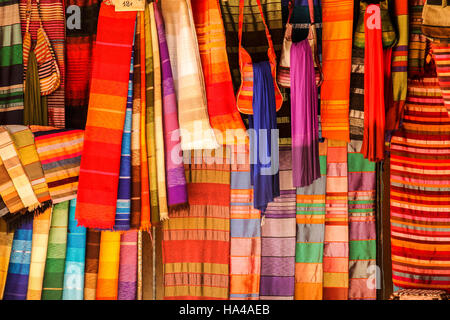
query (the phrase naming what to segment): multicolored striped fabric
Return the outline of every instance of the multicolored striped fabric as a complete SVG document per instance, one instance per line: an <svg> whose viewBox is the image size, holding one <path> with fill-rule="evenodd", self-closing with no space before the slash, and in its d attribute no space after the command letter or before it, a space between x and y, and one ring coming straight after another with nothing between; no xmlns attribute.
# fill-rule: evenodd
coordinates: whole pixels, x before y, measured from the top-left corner
<svg viewBox="0 0 450 320"><path fill-rule="evenodd" d="M43 281L41 300L62 300L63 292L65 263L66 259L67 239L68 216L69 212L69 201L67 201L54 205L49 233L47 256Z"/></svg>
<svg viewBox="0 0 450 320"><path fill-rule="evenodd" d="M49 233L51 222L52 206L40 215L35 217L33 221L33 231L31 253L30 271L29 276L27 296L27 300L40 300L41 298L44 275L48 248Z"/></svg>
<svg viewBox="0 0 450 320"><path fill-rule="evenodd" d="M120 251L119 276L118 281L118 300L136 300L137 296L137 291L138 247L138 231L132 230L124 233L121 235Z"/></svg>
<svg viewBox="0 0 450 320"><path fill-rule="evenodd" d="M1 195L0 203L2 208L1 211L1 216L3 216L9 212L14 213L18 212L24 209L24 205L20 198L19 194L15 188L12 180L8 173L4 164L0 156L0 197Z"/></svg>
<svg viewBox="0 0 450 320"><path fill-rule="evenodd" d="M6 222L2 219L0 219L0 300L2 300L7 276L11 252L13 242L14 232L7 232L7 227Z"/></svg>
<svg viewBox="0 0 450 320"><path fill-rule="evenodd" d="M141 25L144 21L138 12L136 20L135 34L133 42L133 95L132 120L131 129L131 215L130 224L131 228L138 229L140 226L142 204L141 203L141 178L142 180L141 171L142 170L141 163L141 81L141 44L140 39L141 29Z"/></svg>
<svg viewBox="0 0 450 320"><path fill-rule="evenodd" d="M260 291L261 257L261 215L260 211L253 208L253 190L250 179L250 169L249 146L248 143L242 146L233 146L232 153L233 158L231 170L230 229L230 300L258 300Z"/></svg>
<svg viewBox="0 0 450 320"><path fill-rule="evenodd" d="M11 136L8 131L7 128L2 126L0 129L0 157L7 172L25 208L31 212L39 206L39 202L34 192L30 181L20 160L18 153ZM11 214L15 212L10 210Z"/></svg>
<svg viewBox="0 0 450 320"><path fill-rule="evenodd" d="M450 166L450 119L444 104L438 80L434 77L408 81L408 93L403 127L393 135L391 142L390 187L391 236L393 284L396 288L439 289L450 291L450 263L449 238L450 232L449 213L450 183L448 177Z"/></svg>
<svg viewBox="0 0 450 320"><path fill-rule="evenodd" d="M392 50L392 63L391 67L392 75L393 97L393 101L386 105L386 130L394 130L398 129L401 120L403 116L407 92L408 53L409 35L409 31L408 0L396 0L398 1L393 1L395 14L397 22L398 34L398 41Z"/></svg>
<svg viewBox="0 0 450 320"><path fill-rule="evenodd" d="M120 252L121 232L109 231L101 231L100 250L98 268L98 273L96 291L96 300L117 300L118 296L118 286L119 270Z"/></svg>
<svg viewBox="0 0 450 320"><path fill-rule="evenodd" d="M86 240L86 228L82 226L77 226L78 222L75 218L76 204L76 199L72 199L69 204L69 216L67 240L67 245L64 276L64 282L62 300L83 300L84 290L84 283Z"/></svg>
<svg viewBox="0 0 450 320"><path fill-rule="evenodd" d="M15 231L11 251L8 270L3 296L3 300L26 300L27 294L31 256L33 225L32 220L24 223Z"/></svg>
<svg viewBox="0 0 450 320"><path fill-rule="evenodd" d="M181 139L181 150L204 149L214 149L219 147L209 121L207 106L207 100L205 88L205 82L202 69L202 62L200 56L190 0L165 0L161 5L161 11L164 21L166 39L170 58L174 82L174 86L178 105L179 122Z"/></svg>
<svg viewBox="0 0 450 320"><path fill-rule="evenodd" d="M219 4L218 0L191 0L200 54L205 82L208 111L210 121L212 128L219 130L223 135L216 134L216 138L220 144L232 144L236 143L235 138L231 136L228 140L225 134L226 130L245 129L243 122L237 109L236 104L226 48L226 41L225 32L221 15ZM243 132L236 132L237 135Z"/></svg>
<svg viewBox="0 0 450 320"><path fill-rule="evenodd" d="M450 117L450 44L441 44L433 42L432 45L432 52L433 56L436 66L436 71L440 86L443 100L444 100L444 104Z"/></svg>
<svg viewBox="0 0 450 320"><path fill-rule="evenodd" d="M319 143L319 157L320 161L321 177L308 186L296 189L296 217L297 229L295 265L295 300L322 300L323 296L323 258L325 226L326 197L327 167L327 142Z"/></svg>
<svg viewBox="0 0 450 320"><path fill-rule="evenodd" d="M228 152L226 148L209 151L197 151L192 155L186 153L184 157L192 161L185 165L188 188L189 210L173 213L170 219L163 222L163 244L164 282L164 299L189 300L228 299L229 295L230 231L230 168Z"/></svg>
<svg viewBox="0 0 450 320"><path fill-rule="evenodd" d="M0 52L0 123L5 124L19 124L23 123L24 96L23 80L22 76L23 74L22 39L19 11L19 0L0 0L0 41L1 45Z"/></svg>
<svg viewBox="0 0 450 320"><path fill-rule="evenodd" d="M81 130L65 130L67 129L52 130L48 128L42 128L35 126L30 127L34 134L36 147L53 204L59 203L73 199L77 196L78 186L78 178L80 170L80 163L84 140L84 132Z"/></svg>
<svg viewBox="0 0 450 320"><path fill-rule="evenodd" d="M280 196L274 199L274 201L269 203L264 218L264 223L261 228L261 268L260 291L260 300L293 300L295 289L295 266L296 244L296 190L293 185L292 168L292 159L291 148L284 148L280 150L280 166L279 170L280 188Z"/></svg>
<svg viewBox="0 0 450 320"><path fill-rule="evenodd" d="M327 140L327 168L326 191L326 202L325 225L323 263L323 300L348 300L349 253L348 246L349 237L348 214L348 186L347 143L335 140Z"/></svg>
<svg viewBox="0 0 450 320"><path fill-rule="evenodd" d="M97 30L97 24L100 6L101 1L97 0L64 0L67 21L65 42L66 52L65 68L66 72L65 91L65 113L66 117L65 122L67 128L80 129L84 129L86 125L90 83L92 71L92 56Z"/></svg>
<svg viewBox="0 0 450 320"><path fill-rule="evenodd" d="M132 120L133 98L133 75L134 55L132 52L130 67L130 71L128 87L128 91L126 111L124 126L122 138L119 178L117 200L114 230L129 230L131 226L130 222L131 218L131 138Z"/></svg>
<svg viewBox="0 0 450 320"><path fill-rule="evenodd" d="M77 198L76 218L81 225L88 227L110 229L114 228L119 177L121 145L125 116L132 46L136 17L136 12L115 12L115 6L101 3L98 25L96 43L93 56L93 68L87 121L85 133L85 140L80 168L79 187Z"/></svg>
<svg viewBox="0 0 450 320"><path fill-rule="evenodd" d="M39 15L37 2L31 4L31 18L29 27L29 31L32 39L37 39L37 31L40 27L40 20L42 22L56 58L60 73L60 85L57 90L47 97L48 111L48 125L63 128L65 127L65 14L64 5L62 0L39 0L40 16ZM26 9L28 0L20 0L20 17L22 25L22 33L24 33L26 28Z"/></svg>
<svg viewBox="0 0 450 320"><path fill-rule="evenodd" d="M324 81L321 87L321 114L322 136L329 139L344 141L349 141L349 111L350 83L353 21L353 1L349 0L321 0L322 8L323 28L322 32L323 66Z"/></svg>
<svg viewBox="0 0 450 320"><path fill-rule="evenodd" d="M99 258L100 244L101 232L93 229L87 229L86 240L86 253L85 260L84 283L84 300L96 300L97 274L98 276Z"/></svg>
<svg viewBox="0 0 450 320"><path fill-rule="evenodd" d="M350 139L353 140L362 141L364 132L364 66L365 48L359 48L353 45L352 52L352 64L351 68L350 91L349 118Z"/></svg>
<svg viewBox="0 0 450 320"><path fill-rule="evenodd" d="M136 284L136 300L143 300L143 236L142 236L145 231L139 230L137 233L137 272L136 279L137 277Z"/></svg>
<svg viewBox="0 0 450 320"><path fill-rule="evenodd" d="M248 51L254 61L262 61L267 60L268 43L265 34L265 30L257 3L257 0L246 0L244 13L242 46ZM238 44L239 0L220 0L221 12L226 35L226 40L229 66L231 73L235 92L238 91L241 81L241 77L239 69ZM269 28L275 51L277 57L280 58L284 34L282 16L282 8L280 0L260 0L262 9L266 23Z"/></svg>
<svg viewBox="0 0 450 320"><path fill-rule="evenodd" d="M425 62L427 47L427 41L426 37L422 33L421 27L422 25L422 16L423 6L426 0L408 0L409 18L409 28L410 26L409 35L408 58L408 77L421 77L425 72Z"/></svg>
<svg viewBox="0 0 450 320"><path fill-rule="evenodd" d="M182 161L176 162L173 156L177 154L182 157L180 148L181 142L181 137L177 132L180 128L178 118L178 110L171 64L165 33L164 21L157 5L154 3L155 22L157 27L158 33L161 70L163 113L164 146L165 162L165 171L167 187L167 204L170 213L179 210L186 210L188 202L187 195L186 178ZM165 218L164 211L160 211L161 220ZM155 79L155 86L157 85L156 78ZM157 99L154 104L157 105Z"/></svg>
<svg viewBox="0 0 450 320"><path fill-rule="evenodd" d="M361 141L351 141L348 145L348 152L347 156L348 164L348 209L349 231L349 242L348 246L349 254L349 286L348 299L376 299L376 284L374 276L376 269L376 224L375 220L376 180L375 163L366 159L359 153Z"/></svg>

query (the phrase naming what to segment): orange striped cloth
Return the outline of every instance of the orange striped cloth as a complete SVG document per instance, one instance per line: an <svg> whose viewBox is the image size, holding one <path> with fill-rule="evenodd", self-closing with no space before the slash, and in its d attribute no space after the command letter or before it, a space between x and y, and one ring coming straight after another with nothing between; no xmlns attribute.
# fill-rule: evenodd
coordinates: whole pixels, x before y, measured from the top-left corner
<svg viewBox="0 0 450 320"><path fill-rule="evenodd" d="M217 132L216 137L219 143L234 144L236 142L231 131L229 139L225 136L226 130L241 129L245 129L242 119L236 107L236 104L226 48L226 42L225 31L221 15L219 4L218 0L191 0L200 54L205 82L208 110L211 126L221 132L222 136Z"/></svg>
<svg viewBox="0 0 450 320"><path fill-rule="evenodd" d="M132 47L136 17L136 12L115 12L114 6L102 2L100 10L96 42L93 57L93 65L87 121L85 133L85 140L80 168L79 185L76 210L76 218L81 226L94 228L113 229L115 222L115 218L118 188L122 136L124 125L130 66Z"/></svg>
<svg viewBox="0 0 450 320"><path fill-rule="evenodd" d="M327 154L326 204L325 221L324 249L323 256L323 300L348 300L349 279L348 275L349 269L349 248L348 203L348 182L347 159L347 142L332 140L327 140L328 145Z"/></svg>
<svg viewBox="0 0 450 320"><path fill-rule="evenodd" d="M322 0L322 17L323 21L322 38L322 59L324 79L321 89L321 114L322 136L325 138L349 142L349 108L350 86L352 47L353 21L353 0Z"/></svg>
<svg viewBox="0 0 450 320"><path fill-rule="evenodd" d="M435 61L436 67L436 71L440 86L445 107L446 107L449 116L450 118L450 44L441 43L443 44L432 42L432 51L433 57Z"/></svg>
<svg viewBox="0 0 450 320"><path fill-rule="evenodd" d="M117 231L102 231L101 234L100 246L99 261L97 281L96 292L96 300L117 300L118 296L119 265L120 255L121 232Z"/></svg>
<svg viewBox="0 0 450 320"><path fill-rule="evenodd" d="M230 164L226 162L225 148L221 148L214 150L199 150L195 152L195 157L185 153L185 159L191 159L191 164L185 164L188 187L189 210L181 210L173 213L169 220L163 221L163 233L164 293L164 298L172 300L197 300L228 299L229 293L230 224ZM222 164L216 160L223 160Z"/></svg>

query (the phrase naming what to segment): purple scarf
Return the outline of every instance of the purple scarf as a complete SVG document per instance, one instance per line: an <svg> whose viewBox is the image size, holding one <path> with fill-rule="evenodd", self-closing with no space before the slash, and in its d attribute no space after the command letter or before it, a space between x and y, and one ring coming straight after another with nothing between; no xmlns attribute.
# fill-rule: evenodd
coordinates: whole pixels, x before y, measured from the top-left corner
<svg viewBox="0 0 450 320"><path fill-rule="evenodd" d="M166 170L167 197L169 212L171 213L180 209L188 208L186 181L181 151L181 137L179 133L178 111L171 65L169 55L165 34L164 24L162 16L156 4L154 2L155 18L158 32L162 79L164 135L165 158ZM174 155L178 155L178 159L173 159Z"/></svg>
<svg viewBox="0 0 450 320"><path fill-rule="evenodd" d="M315 82L315 76L314 63L311 48L307 39L300 42L292 44L290 52L291 64L291 122L292 144L292 159L293 183L295 187L303 187L307 186L320 177L319 147L318 112L318 101L317 88Z"/></svg>

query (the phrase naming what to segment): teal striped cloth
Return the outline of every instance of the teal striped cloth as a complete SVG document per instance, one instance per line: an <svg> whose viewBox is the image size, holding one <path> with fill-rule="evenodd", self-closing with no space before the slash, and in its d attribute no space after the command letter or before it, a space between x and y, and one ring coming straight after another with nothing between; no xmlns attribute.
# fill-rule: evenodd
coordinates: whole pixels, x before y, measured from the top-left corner
<svg viewBox="0 0 450 320"><path fill-rule="evenodd" d="M84 294L84 276L85 262L86 240L86 228L82 226L77 226L78 222L75 218L76 199L70 200L69 209L69 218L67 240L67 246L64 277L63 300L83 300Z"/></svg>

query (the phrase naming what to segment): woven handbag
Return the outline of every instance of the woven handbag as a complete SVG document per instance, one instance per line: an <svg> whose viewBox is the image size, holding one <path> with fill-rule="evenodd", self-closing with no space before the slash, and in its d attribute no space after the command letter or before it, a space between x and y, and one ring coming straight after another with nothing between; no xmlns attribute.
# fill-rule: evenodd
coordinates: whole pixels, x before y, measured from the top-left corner
<svg viewBox="0 0 450 320"><path fill-rule="evenodd" d="M449 298L448 294L443 290L437 290L415 289L402 289L395 292L390 296L390 300L448 300Z"/></svg>
<svg viewBox="0 0 450 320"><path fill-rule="evenodd" d="M422 27L422 33L427 37L434 39L446 40L450 40L450 7L448 4L448 0L427 0L423 7L422 16L423 20Z"/></svg>
<svg viewBox="0 0 450 320"><path fill-rule="evenodd" d="M37 6L40 25L37 31L37 39L36 44L33 50L36 56L40 87L41 96L52 94L59 86L61 77L59 68L51 45L42 23L42 20L40 14L40 0L37 0ZM31 35L29 31L29 27L31 18L32 10L31 8L32 0L28 0L26 12L26 28L23 40L24 79L26 78L26 74L28 62L29 54L31 50L32 42Z"/></svg>
<svg viewBox="0 0 450 320"><path fill-rule="evenodd" d="M244 0L240 0L239 5L239 65L241 76L241 84L237 96L237 107L240 113L253 115L253 65L251 56L242 46L243 19L244 19ZM258 7L260 12L265 29L265 32L269 47L267 55L268 54L269 61L271 68L275 91L276 107L276 112L282 107L283 99L281 93L276 81L276 66L277 64L275 51L269 30L265 21L260 0L257 0Z"/></svg>

